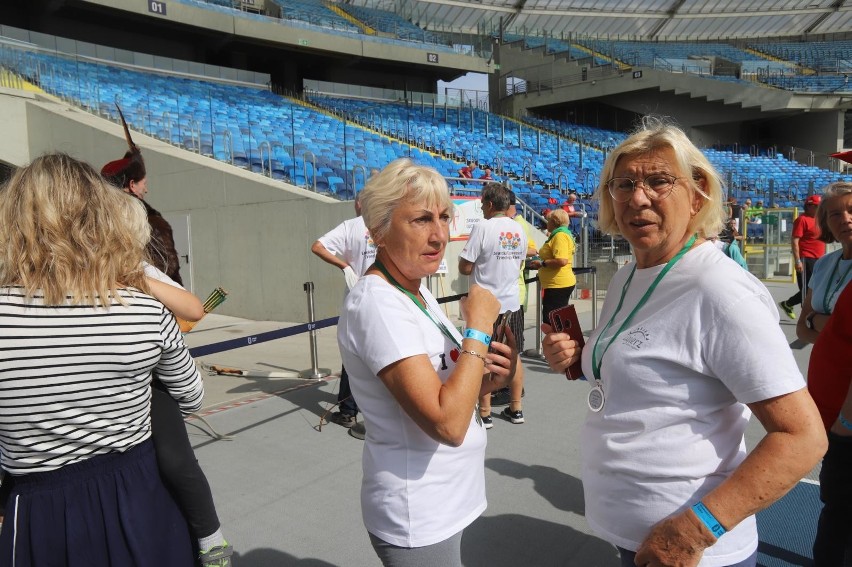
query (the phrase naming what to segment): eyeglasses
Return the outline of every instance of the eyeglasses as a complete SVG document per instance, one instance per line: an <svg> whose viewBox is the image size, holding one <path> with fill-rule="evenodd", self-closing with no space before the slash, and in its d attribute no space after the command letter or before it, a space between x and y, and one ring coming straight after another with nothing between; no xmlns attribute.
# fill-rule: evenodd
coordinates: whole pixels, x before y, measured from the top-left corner
<svg viewBox="0 0 852 567"><path fill-rule="evenodd" d="M643 181L641 181L644 193L651 200L662 200L669 196L673 188L675 183L679 178L667 174L659 173L648 175ZM606 185L612 198L618 202L626 202L631 199L635 191L636 186L640 181L625 177L615 177L606 182Z"/></svg>

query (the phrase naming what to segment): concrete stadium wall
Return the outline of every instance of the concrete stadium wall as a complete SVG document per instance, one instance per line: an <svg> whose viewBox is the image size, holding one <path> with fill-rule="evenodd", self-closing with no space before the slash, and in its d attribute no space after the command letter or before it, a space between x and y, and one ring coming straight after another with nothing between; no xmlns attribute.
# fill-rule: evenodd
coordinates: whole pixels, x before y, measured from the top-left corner
<svg viewBox="0 0 852 567"><path fill-rule="evenodd" d="M186 284L192 279L192 291L203 298L218 285L229 291L229 299L217 309L218 313L258 320L305 322L308 316L303 283L311 280L315 285L315 315L319 319L338 315L345 285L340 271L315 257L310 251L311 243L354 213L353 202L341 202L180 149L134 131L133 138L144 154L150 191L146 200L164 215L185 215L189 217L190 264L180 269ZM0 142L0 160L18 167L47 152L65 152L100 168L104 163L121 157L127 148L121 126L41 95L0 88L0 119L5 126ZM465 242L450 242L446 255L449 274L433 277L432 288L437 297L467 292L468 277L458 275L458 256ZM447 307L452 316L458 313L457 303ZM539 247L544 241L544 234L536 234Z"/></svg>

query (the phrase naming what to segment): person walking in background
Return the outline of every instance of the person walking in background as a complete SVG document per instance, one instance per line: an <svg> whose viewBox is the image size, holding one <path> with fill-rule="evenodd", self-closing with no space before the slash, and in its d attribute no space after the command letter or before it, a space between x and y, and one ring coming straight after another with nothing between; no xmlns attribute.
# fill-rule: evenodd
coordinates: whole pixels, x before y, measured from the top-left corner
<svg viewBox="0 0 852 567"><path fill-rule="evenodd" d="M167 275L171 280L183 286L180 270L179 256L176 252L172 228L162 215L144 200L148 192L146 167L140 150L133 141L126 122L120 108L118 109L129 148L123 158L109 162L101 170L101 174L112 184L140 200L145 207L151 230L151 237L148 247L148 258L151 264Z"/></svg>
<svg viewBox="0 0 852 567"><path fill-rule="evenodd" d="M522 227L507 215L509 200L508 191L501 183L486 183L481 192L481 203L484 219L473 226L468 240L459 256L459 273L470 276L473 283L491 291L500 303L502 313L509 313L506 323L512 330L519 353L523 351L523 315L519 299L518 275L527 254L527 237ZM509 406L501 412L501 416L515 424L524 424L524 415L522 410L523 382L524 375L522 370L516 370L514 378L509 386L510 392ZM487 429L493 427L493 420L491 416L491 394L480 398L480 414ZM495 320L492 334L500 333L499 324L500 320ZM522 364L519 356L516 368L521 368Z"/></svg>
<svg viewBox="0 0 852 567"><path fill-rule="evenodd" d="M558 209L551 212L547 218L548 238L542 246L539 255L541 260L529 262L530 268L538 270L538 275L543 291L541 300L542 322L549 323L549 317L551 312L569 304L570 298L576 285L576 277L573 272L572 267L576 246L568 225L570 218L564 210Z"/></svg>
<svg viewBox="0 0 852 567"><path fill-rule="evenodd" d="M810 356L808 372L808 387L817 405L828 436L828 449L823 458L819 476L820 486L820 497L824 505L819 518L813 549L814 567L845 567L852 564L852 483L849 476L852 465L852 359L849 355L852 350L852 286L846 286L837 300L832 314L827 318L817 338Z"/></svg>
<svg viewBox="0 0 852 567"><path fill-rule="evenodd" d="M820 258L815 262L811 276L807 279L808 289L802 304L802 310L796 329L798 338L806 342L814 343L833 310L837 298L852 278L852 183L844 182L830 184L824 191L815 216L821 239L824 243L840 242L841 248Z"/></svg>
<svg viewBox="0 0 852 567"><path fill-rule="evenodd" d="M818 412L778 322L779 314L767 289L754 276L723 257L708 239L723 227L722 180L715 168L679 128L646 117L642 127L613 150L604 164L596 198L600 201L599 226L603 232L627 239L636 257L613 276L601 313L601 321L582 349L565 333L548 332L542 346L550 368L561 373L581 357L587 393L588 411L581 435L582 467L586 519L596 533L619 548L623 567L655 565L755 567L758 539L754 514L786 494L818 462L827 445ZM752 413L768 432L747 455L744 434Z"/></svg>
<svg viewBox="0 0 852 567"><path fill-rule="evenodd" d="M522 227L527 238L527 246L526 259L536 256L537 252L533 228L517 210L517 198L514 192L507 189L510 203L507 213L507 217L512 218ZM525 261L519 272L518 282L519 290L519 299L521 307L521 320L525 321L525 315L528 311L529 290L525 281L529 276L529 270ZM509 405L511 398L510 387L504 387L492 393L490 407ZM523 385L523 365L518 365L516 372L521 374L519 379ZM522 386L521 397L525 394Z"/></svg>
<svg viewBox="0 0 852 567"><path fill-rule="evenodd" d="M161 475L175 496L197 542L197 548L201 563L205 567L229 567L234 548L224 538L209 483L198 463L187 436L182 412L167 393L158 373L155 371L151 395L152 435ZM156 271L165 274L164 282L184 289L171 227L161 214L148 204L144 199L148 192L146 167L139 148L133 141L120 108L119 112L129 149L124 158L107 163L100 171L105 179L136 199L144 206L150 230L150 237L146 250L146 260Z"/></svg>
<svg viewBox="0 0 852 567"><path fill-rule="evenodd" d="M315 241L310 249L313 253L327 263L341 269L346 283L344 299L358 280L374 262L376 254L376 246L361 216L360 193L354 201L356 217L345 221ZM348 429L353 437L360 439L365 437L364 426L357 423L358 406L351 392L347 370L342 366L339 385L338 400L339 411L333 412L328 420Z"/></svg>
<svg viewBox="0 0 852 567"><path fill-rule="evenodd" d="M488 349L489 332L501 306L492 293L474 283L461 307L466 329L463 335L451 324L421 279L436 272L445 253L453 211L446 181L437 171L399 158L368 182L361 196L364 220L377 247L376 261L345 298L337 333L344 365L350 374L351 385L368 425L362 460L363 474L361 493L362 518L375 552L386 567L460 567L462 531L486 509L484 460L487 437L476 410L477 399L510 381L517 353L509 330L508 345L494 341Z"/></svg>
<svg viewBox="0 0 852 567"><path fill-rule="evenodd" d="M0 232L0 313L5 321L16 322L0 335L0 465L13 480L0 541L0 564L37 567L59 565L102 567L133 565L145 567L185 567L194 564L193 547L185 518L160 478L151 437L151 380L154 372L184 413L200 410L204 386L174 318L148 291L143 265L150 230L142 204L109 186L92 167L63 154L50 154L18 170L0 192L0 226L18 228Z"/></svg>
<svg viewBox="0 0 852 567"><path fill-rule="evenodd" d="M825 253L825 243L820 240L820 231L815 218L816 212L821 200L820 194L807 196L804 203L804 212L794 220L791 238L791 247L795 270L798 292L786 300L780 302L779 306L791 320L796 318L793 307L802 303L803 295L811 278L815 264Z"/></svg>

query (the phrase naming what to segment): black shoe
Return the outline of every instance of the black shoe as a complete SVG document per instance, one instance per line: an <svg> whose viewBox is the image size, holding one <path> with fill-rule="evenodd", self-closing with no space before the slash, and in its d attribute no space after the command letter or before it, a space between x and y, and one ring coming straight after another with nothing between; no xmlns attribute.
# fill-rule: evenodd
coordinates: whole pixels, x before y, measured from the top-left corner
<svg viewBox="0 0 852 567"><path fill-rule="evenodd" d="M524 416L522 410L511 411L507 406L500 414L500 416L510 421L514 424L524 424Z"/></svg>
<svg viewBox="0 0 852 567"><path fill-rule="evenodd" d="M495 391L491 395L491 406L502 406L509 405L510 401L510 392L508 386ZM523 388L521 397L524 397L525 393Z"/></svg>
<svg viewBox="0 0 852 567"><path fill-rule="evenodd" d="M332 413L328 419L329 422L334 423L346 428L351 428L356 424L357 420L355 415L347 414L338 411L333 413Z"/></svg>
<svg viewBox="0 0 852 567"><path fill-rule="evenodd" d="M366 429L364 423L358 423L349 428L349 435L355 438L360 440L364 440L366 435Z"/></svg>

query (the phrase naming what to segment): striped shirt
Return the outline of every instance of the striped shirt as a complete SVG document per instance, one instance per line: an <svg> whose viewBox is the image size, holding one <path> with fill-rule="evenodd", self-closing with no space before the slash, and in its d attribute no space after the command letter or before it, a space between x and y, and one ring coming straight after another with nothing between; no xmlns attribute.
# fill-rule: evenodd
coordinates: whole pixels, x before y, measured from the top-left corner
<svg viewBox="0 0 852 567"><path fill-rule="evenodd" d="M3 469L16 475L53 470L101 454L129 449L150 437L151 380L153 371L186 414L202 407L203 383L172 314L154 298L138 291L118 290L128 305L114 302L109 310L78 305L44 306L41 296L26 301L22 287L0 288L0 463Z"/></svg>

